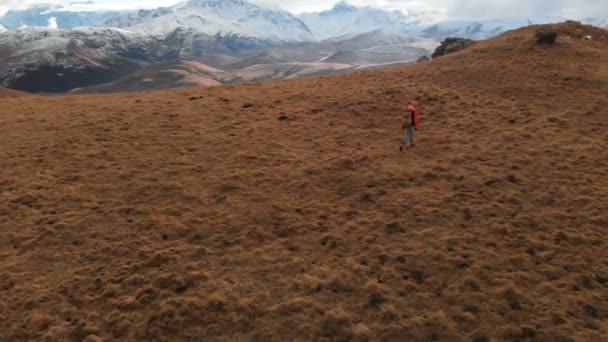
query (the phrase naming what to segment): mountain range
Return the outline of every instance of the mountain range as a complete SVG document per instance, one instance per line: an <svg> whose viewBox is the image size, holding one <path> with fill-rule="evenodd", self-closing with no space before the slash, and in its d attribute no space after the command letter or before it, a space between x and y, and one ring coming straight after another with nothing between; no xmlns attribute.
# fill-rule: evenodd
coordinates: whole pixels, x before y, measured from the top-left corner
<svg viewBox="0 0 608 342"><path fill-rule="evenodd" d="M305 74L302 70L316 70L311 73L352 70L413 61L424 55L428 56L444 37L453 36L482 39L522 26L565 21L557 17L504 19L488 21L441 21L441 13L432 11L389 11L371 7L357 7L343 1L327 11L295 15L283 10L254 4L244 0L190 0L168 7L135 11L96 11L80 6L36 5L26 9L9 11L0 18L0 85L31 92L60 92L128 79L137 72L146 74L165 69L150 67L157 63L185 61L204 64L206 68L216 68L230 73L229 81L242 79L235 70L261 65L263 70L272 69L282 70L287 65L297 68L289 72L263 73L264 77L246 79L253 80ZM603 19L586 19L596 25L607 27L607 22ZM190 67L179 70L194 70L196 78L201 68ZM329 62L340 64L337 68L327 66ZM227 78L214 78L215 83ZM321 67L314 63L326 63Z"/></svg>
<svg viewBox="0 0 608 342"><path fill-rule="evenodd" d="M163 7L151 10L127 11L96 11L89 7L76 8L69 6L43 4L20 10L10 10L0 18L0 32L4 28L11 30L26 26L46 27L51 19L55 20L59 29L69 29L82 26L127 28L132 31L162 36L169 34L178 28L193 29L210 35L221 34L235 34L276 41L291 41L322 40L330 38L379 30L395 33L418 33L430 36L444 36L456 33L467 38L487 38L505 31L532 24L564 21L568 18L556 17L502 18L491 20L443 20L445 16L438 10L418 10L390 11L369 6L358 7L342 1L334 5L332 9L320 12L293 14L283 10L256 5L244 0L190 0L168 7ZM585 18L582 22L608 29L608 18Z"/></svg>
<svg viewBox="0 0 608 342"><path fill-rule="evenodd" d="M125 14L106 22L105 26L124 28L136 32L148 33L157 36L165 36L173 32L176 28L185 27L210 35L218 34L222 35L229 34L252 37L260 39L281 42L314 40L313 35L305 24L293 15L285 11L266 8L250 3L244 0L191 0L186 2L179 3L171 7L161 8L153 10L141 10L135 14Z"/></svg>
<svg viewBox="0 0 608 342"><path fill-rule="evenodd" d="M343 1L336 4L331 10L314 13L303 13L298 16L310 29L316 39L326 39L350 34L363 33L378 30L382 30L394 33L411 33L419 30L424 24L419 22L416 18L406 16L403 12L397 11L387 11L382 9L370 7L356 7Z"/></svg>
<svg viewBox="0 0 608 342"><path fill-rule="evenodd" d="M0 35L0 83L15 89L34 92L60 92L79 87L111 81L140 67L144 63L152 63L163 59L169 51L157 40L149 36L113 28L79 28L68 30L51 30L43 28L30 27L6 32Z"/></svg>
<svg viewBox="0 0 608 342"><path fill-rule="evenodd" d="M10 10L0 18L0 25L4 26L8 29L16 29L25 26L31 26L46 27L52 17L58 22L58 28L67 29L84 26L93 27L100 27L105 26L105 22L121 15L130 13L133 11L98 11L90 9L85 9L81 11L76 11L72 8L59 5L45 4L40 4L19 10Z"/></svg>
<svg viewBox="0 0 608 342"><path fill-rule="evenodd" d="M62 92L74 89L127 80L139 73L145 73L149 79L151 72L160 72L161 68L154 68L153 64L174 61L191 61L204 64L209 68L216 68L225 72L223 77L209 77L218 82L256 81L290 77L294 75L326 74L412 61L428 53L427 49L411 46L425 41L414 41L412 37L386 33L378 31L333 40L286 43L281 45L269 45L263 48L253 48L259 42L237 35L213 36L191 30L177 29L165 38L114 28L78 28L67 30L29 27L10 31L0 35L0 84L15 89L31 92ZM186 86L181 76L173 83L164 81L165 87ZM250 70L239 71L257 66L257 76L247 76ZM236 52L248 44L252 44L252 48ZM195 68L188 68L195 71L192 76L200 74ZM277 71L286 68L290 71ZM148 87L142 83L143 89Z"/></svg>

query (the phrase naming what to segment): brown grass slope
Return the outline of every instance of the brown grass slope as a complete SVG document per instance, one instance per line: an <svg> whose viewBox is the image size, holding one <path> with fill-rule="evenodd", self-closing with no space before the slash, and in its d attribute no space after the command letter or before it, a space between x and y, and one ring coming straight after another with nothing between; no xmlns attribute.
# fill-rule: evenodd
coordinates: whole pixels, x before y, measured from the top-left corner
<svg viewBox="0 0 608 342"><path fill-rule="evenodd" d="M5 87L0 87L0 98L11 97L20 97L25 95L25 93L24 93L10 89L4 88Z"/></svg>
<svg viewBox="0 0 608 342"><path fill-rule="evenodd" d="M600 341L608 335L608 261L606 234L608 223L608 152L606 98L608 91L608 42L606 32L575 24L559 25L562 36L557 47L536 46L533 42L534 27L515 31L429 63L337 76L222 87L135 94L1 99L0 134L0 337L9 340L323 340L476 340ZM402 105L410 98L419 96L423 118L416 148L406 153L397 153ZM574 37L578 29L599 38L587 41Z"/></svg>

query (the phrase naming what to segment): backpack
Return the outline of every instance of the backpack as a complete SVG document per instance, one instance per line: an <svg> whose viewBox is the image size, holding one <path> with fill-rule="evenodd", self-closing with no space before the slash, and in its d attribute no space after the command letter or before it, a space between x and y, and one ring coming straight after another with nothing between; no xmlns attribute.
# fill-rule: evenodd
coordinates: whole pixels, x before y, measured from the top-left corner
<svg viewBox="0 0 608 342"><path fill-rule="evenodd" d="M414 127L417 129L419 129L420 119L420 114L417 109L415 105L411 104L410 103L407 107L407 111L415 113L414 114Z"/></svg>

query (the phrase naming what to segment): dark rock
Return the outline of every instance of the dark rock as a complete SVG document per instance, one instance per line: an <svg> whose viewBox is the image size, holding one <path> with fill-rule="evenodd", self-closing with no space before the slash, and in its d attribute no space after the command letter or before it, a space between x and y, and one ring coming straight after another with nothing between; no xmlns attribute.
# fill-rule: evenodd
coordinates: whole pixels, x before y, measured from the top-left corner
<svg viewBox="0 0 608 342"><path fill-rule="evenodd" d="M557 314L554 314L552 318L552 323L555 325L561 325L567 323L567 321L561 316Z"/></svg>
<svg viewBox="0 0 608 342"><path fill-rule="evenodd" d="M243 108L249 108L253 107L253 104L251 103L244 103L242 107Z"/></svg>
<svg viewBox="0 0 608 342"><path fill-rule="evenodd" d="M513 298L512 297L509 301L509 305L511 309L516 310L520 310L522 309L522 305L521 304L517 299Z"/></svg>
<svg viewBox="0 0 608 342"><path fill-rule="evenodd" d="M384 303L386 300L380 293L376 292L373 292L369 297L369 298L368 302L370 306L375 307L376 307Z"/></svg>
<svg viewBox="0 0 608 342"><path fill-rule="evenodd" d="M534 339L536 335L536 331L534 328L530 327L522 327L521 329L521 333L520 337L525 339L526 338L534 340L532 339Z"/></svg>
<svg viewBox="0 0 608 342"><path fill-rule="evenodd" d="M473 342L489 342L490 340L487 336L483 335L477 335L473 337Z"/></svg>
<svg viewBox="0 0 608 342"><path fill-rule="evenodd" d="M598 310L593 306L589 304L585 304L587 305L584 305L583 310L586 314L592 317L598 317Z"/></svg>
<svg viewBox="0 0 608 342"><path fill-rule="evenodd" d="M557 31L554 30L549 28L542 28L536 31L536 40L538 44L555 44L555 43L557 39L558 35Z"/></svg>
<svg viewBox="0 0 608 342"><path fill-rule="evenodd" d="M403 227L400 223L396 222L392 222L394 223L390 223L385 226L385 232L390 235L393 234L398 233L402 233L404 232L404 228Z"/></svg>
<svg viewBox="0 0 608 342"><path fill-rule="evenodd" d="M415 270L410 272L411 277L413 278L418 285L424 283L426 276L424 272L419 270Z"/></svg>
<svg viewBox="0 0 608 342"><path fill-rule="evenodd" d="M471 313L476 314L480 312L479 308L475 305L471 305L469 304L464 306L464 311L467 312Z"/></svg>
<svg viewBox="0 0 608 342"><path fill-rule="evenodd" d="M471 267L471 265L469 263L465 262L458 262L457 265L456 265L458 269L466 269Z"/></svg>
<svg viewBox="0 0 608 342"><path fill-rule="evenodd" d="M435 51L432 55L432 58L436 58L455 52L459 51L474 43L475 41L469 39L452 37L447 37Z"/></svg>
<svg viewBox="0 0 608 342"><path fill-rule="evenodd" d="M418 58L416 62L418 63L422 63L430 61L430 58L429 60L428 56L425 55Z"/></svg>

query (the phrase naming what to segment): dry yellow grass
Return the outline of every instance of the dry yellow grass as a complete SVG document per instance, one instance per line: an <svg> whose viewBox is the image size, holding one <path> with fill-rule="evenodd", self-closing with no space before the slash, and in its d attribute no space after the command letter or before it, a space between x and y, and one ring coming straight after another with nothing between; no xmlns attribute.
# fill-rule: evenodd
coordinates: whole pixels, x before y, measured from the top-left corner
<svg viewBox="0 0 608 342"><path fill-rule="evenodd" d="M533 44L534 28L515 31L429 63L345 75L233 86L115 95L2 98L0 106L0 337L10 340L293 340L487 340L600 341L608 335L608 259L606 233L608 222L608 152L606 98L608 91L608 43L606 31L574 24L560 25L560 45L550 47ZM419 98L423 118L415 149L398 153L402 105L412 98ZM579 29L598 38L589 42L575 37Z"/></svg>

